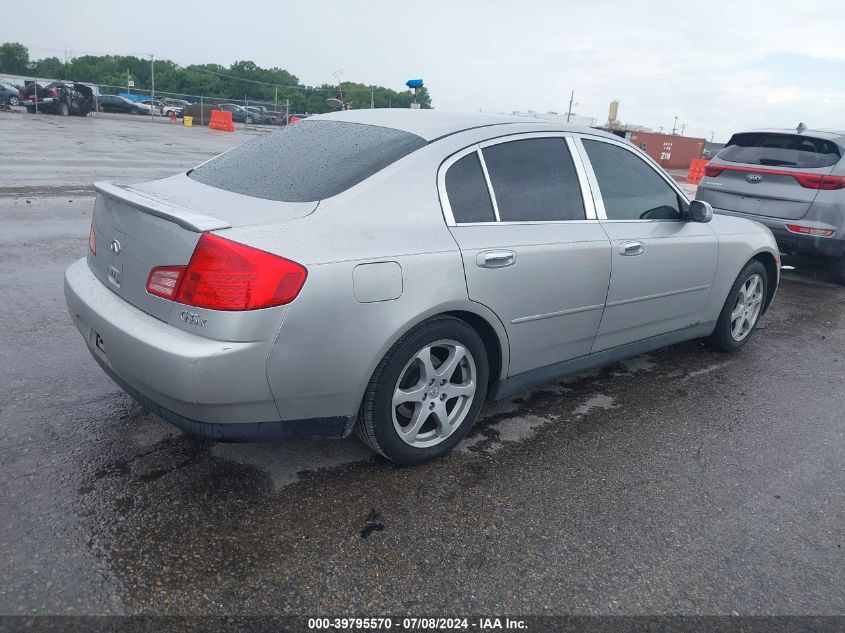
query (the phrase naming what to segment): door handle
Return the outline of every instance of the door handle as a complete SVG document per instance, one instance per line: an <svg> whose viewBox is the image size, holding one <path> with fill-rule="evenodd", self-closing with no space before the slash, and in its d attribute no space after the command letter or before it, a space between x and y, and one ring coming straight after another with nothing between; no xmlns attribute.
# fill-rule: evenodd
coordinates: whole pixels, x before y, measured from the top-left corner
<svg viewBox="0 0 845 633"><path fill-rule="evenodd" d="M513 251L501 251L490 251L477 254L477 266L487 268L500 268L510 266L515 263L516 255Z"/></svg>
<svg viewBox="0 0 845 633"><path fill-rule="evenodd" d="M623 243L619 246L619 251L620 255L627 256L634 256L639 255L643 253L645 249L645 245L643 242L635 241L632 241Z"/></svg>

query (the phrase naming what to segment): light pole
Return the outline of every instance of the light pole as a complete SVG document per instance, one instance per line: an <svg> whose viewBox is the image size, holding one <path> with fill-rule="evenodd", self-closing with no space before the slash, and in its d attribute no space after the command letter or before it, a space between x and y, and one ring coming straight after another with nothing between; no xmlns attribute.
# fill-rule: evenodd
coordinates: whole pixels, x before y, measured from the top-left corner
<svg viewBox="0 0 845 633"><path fill-rule="evenodd" d="M33 89L34 89L34 93L33 97L35 102L35 113L38 114L38 88L36 72L37 70L37 63L33 61L28 63L27 65L33 73L34 84Z"/></svg>
<svg viewBox="0 0 845 633"><path fill-rule="evenodd" d="M572 90L569 102L569 106L567 114L567 118L566 120L567 124L570 123L574 101L574 90Z"/></svg>
<svg viewBox="0 0 845 633"><path fill-rule="evenodd" d="M417 100L417 96L418 90L424 86L423 79L412 79L407 81L405 85L410 89L413 89L413 102L411 105L411 109L419 109L420 106Z"/></svg>
<svg viewBox="0 0 845 633"><path fill-rule="evenodd" d="M674 122L672 130L672 135L676 135L676 131L678 119L678 115L674 117Z"/></svg>
<svg viewBox="0 0 845 633"><path fill-rule="evenodd" d="M152 54L150 55L151 61L151 106L150 104L151 121L155 120L154 119L155 97L155 84L154 61L154 55Z"/></svg>

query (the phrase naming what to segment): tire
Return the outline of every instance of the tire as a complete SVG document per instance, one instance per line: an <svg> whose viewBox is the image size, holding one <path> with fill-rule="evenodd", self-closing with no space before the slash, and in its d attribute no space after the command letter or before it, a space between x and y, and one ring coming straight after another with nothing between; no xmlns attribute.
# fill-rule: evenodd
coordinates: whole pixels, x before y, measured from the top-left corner
<svg viewBox="0 0 845 633"><path fill-rule="evenodd" d="M355 428L356 435L373 450L398 464L416 464L442 457L461 441L476 421L487 394L489 370L486 348L479 334L468 323L453 317L443 316L433 318L412 328L393 345L378 365L367 388ZM401 389L404 401L394 407L394 395L399 395ZM441 372L449 361L448 376ZM428 368L421 358L429 358ZM407 433L403 438L399 431Z"/></svg>
<svg viewBox="0 0 845 633"><path fill-rule="evenodd" d="M246 118L245 116L244 122L245 124L250 125L254 122L253 121L252 117L248 116Z"/></svg>
<svg viewBox="0 0 845 633"><path fill-rule="evenodd" d="M104 106L98 104L97 111L101 113L106 111Z"/></svg>
<svg viewBox="0 0 845 633"><path fill-rule="evenodd" d="M845 285L845 254L844 254L837 258L832 258L830 261L830 268L831 280L835 283L841 285Z"/></svg>
<svg viewBox="0 0 845 633"><path fill-rule="evenodd" d="M9 97L9 102L8 102L10 106L19 106L20 102L19 97L13 95Z"/></svg>
<svg viewBox="0 0 845 633"><path fill-rule="evenodd" d="M759 260L751 260L741 271L731 289L718 319L716 327L709 339L710 346L725 352L735 352L746 345L758 323L764 307L768 291L768 279L765 267ZM744 305L744 310L740 310Z"/></svg>
<svg viewBox="0 0 845 633"><path fill-rule="evenodd" d="M62 116L68 116L69 114L69 108L67 103L63 102L62 101L59 105L57 113L58 114Z"/></svg>

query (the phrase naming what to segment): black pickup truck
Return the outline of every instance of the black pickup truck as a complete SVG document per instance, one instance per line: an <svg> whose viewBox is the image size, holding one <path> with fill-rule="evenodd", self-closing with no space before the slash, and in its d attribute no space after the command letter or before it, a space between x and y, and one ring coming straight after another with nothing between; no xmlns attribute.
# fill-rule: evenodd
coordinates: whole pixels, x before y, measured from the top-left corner
<svg viewBox="0 0 845 633"><path fill-rule="evenodd" d="M84 84L62 81L57 81L42 87L33 81L28 81L21 93L21 105L24 105L28 113L35 113L36 109L41 112L46 112L66 116L70 114L80 116L87 116L95 107L93 91L90 87Z"/></svg>

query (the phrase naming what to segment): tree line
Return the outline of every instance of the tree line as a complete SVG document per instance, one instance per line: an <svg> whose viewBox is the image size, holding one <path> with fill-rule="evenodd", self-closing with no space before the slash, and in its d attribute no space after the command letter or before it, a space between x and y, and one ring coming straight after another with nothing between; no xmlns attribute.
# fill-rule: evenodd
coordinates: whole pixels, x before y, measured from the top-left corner
<svg viewBox="0 0 845 633"><path fill-rule="evenodd" d="M166 93L219 98L240 102L244 100L284 104L289 98L291 111L320 113L332 110L326 103L327 98L340 96L339 86L326 83L318 86L308 86L301 84L296 76L281 67L263 68L251 61L237 61L227 67L217 64L201 64L182 67L170 60L155 60L155 93ZM134 81L133 91L149 93L152 86L152 68L150 60L134 56L114 55L95 56L87 55L70 58L64 61L54 56L35 60L30 58L28 49L20 43L8 42L0 45L0 72L11 74L77 81L122 88L101 88L102 93L114 93L127 88L129 78ZM344 81L341 85L344 100L353 109L369 108L372 99L376 108L394 107L408 108L413 100L413 92ZM432 108L431 99L426 87L418 91L417 99L422 108Z"/></svg>

